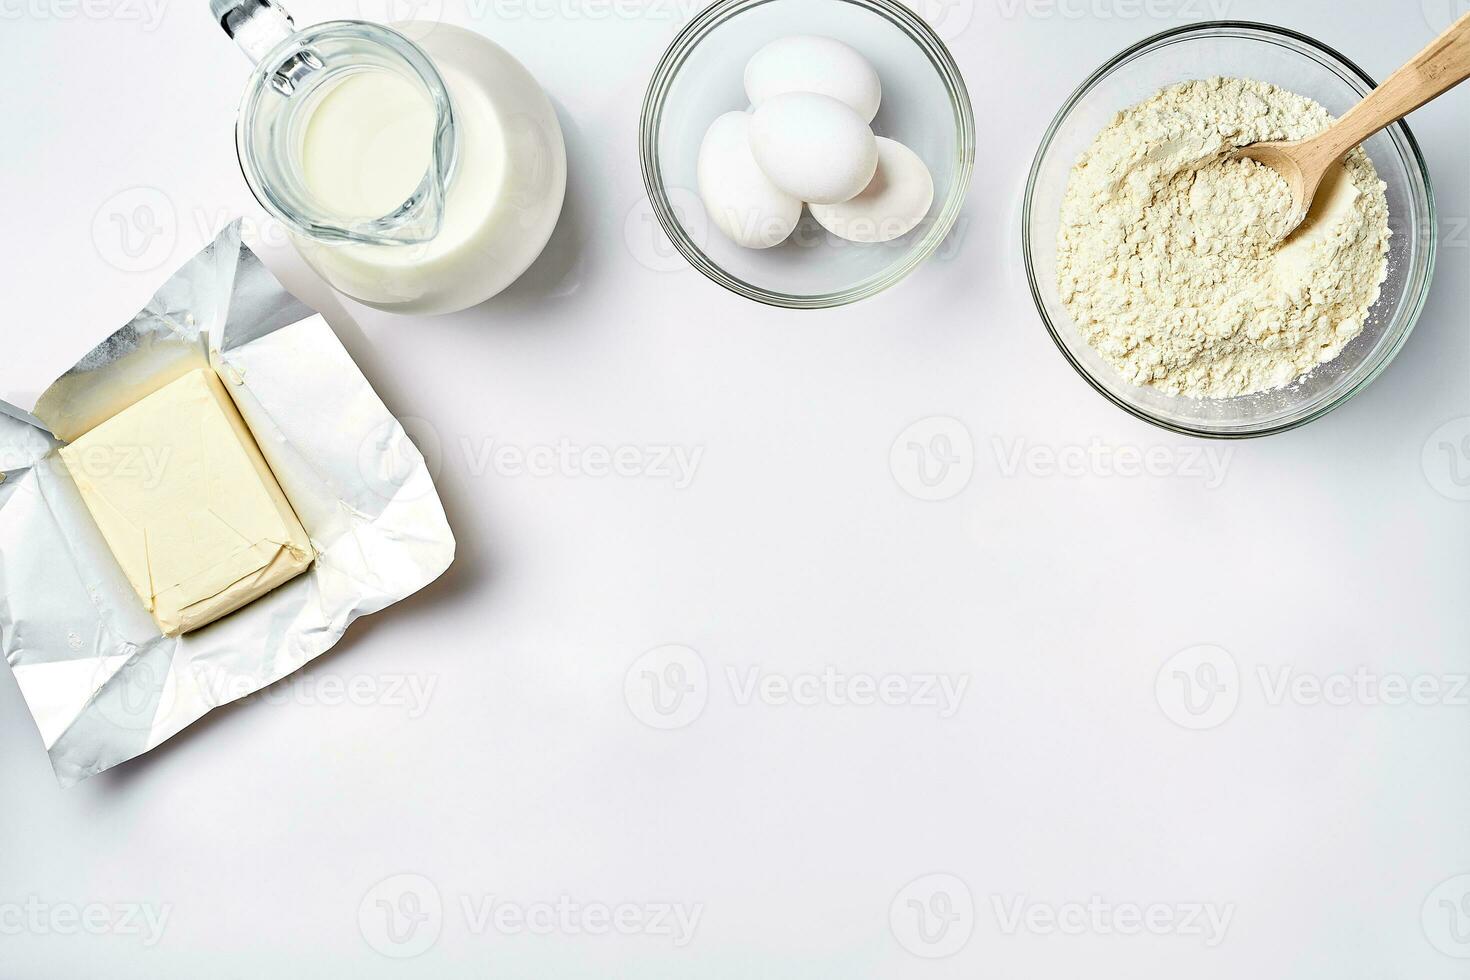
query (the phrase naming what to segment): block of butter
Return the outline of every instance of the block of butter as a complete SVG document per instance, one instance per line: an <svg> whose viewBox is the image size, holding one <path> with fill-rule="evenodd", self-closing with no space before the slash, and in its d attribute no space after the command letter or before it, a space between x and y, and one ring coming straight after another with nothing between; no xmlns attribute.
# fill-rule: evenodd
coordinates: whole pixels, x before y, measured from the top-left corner
<svg viewBox="0 0 1470 980"><path fill-rule="evenodd" d="M196 369L139 401L62 448L61 455L95 521L130 582L166 637L197 629L237 609L305 571L314 557L310 541L223 385L212 369Z"/></svg>

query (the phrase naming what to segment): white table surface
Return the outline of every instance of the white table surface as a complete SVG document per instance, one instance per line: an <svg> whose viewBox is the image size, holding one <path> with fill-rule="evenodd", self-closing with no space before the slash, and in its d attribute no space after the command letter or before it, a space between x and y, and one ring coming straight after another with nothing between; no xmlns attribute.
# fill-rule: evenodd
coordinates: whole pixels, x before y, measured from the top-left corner
<svg viewBox="0 0 1470 980"><path fill-rule="evenodd" d="M5 319L0 396L23 406L79 353L130 317L172 268L239 212L285 283L321 310L435 463L460 556L440 583L354 629L337 649L268 694L221 710L151 754L64 792L10 674L0 671L0 977L300 977L1465 977L1470 883L1470 666L1470 452L1467 91L1412 117L1437 186L1444 250L1429 306L1405 351L1368 391L1326 419L1287 435L1232 446L1173 437L1117 411L1074 376L1040 326L1020 268L1018 214L1025 173L1044 125L1084 73L1141 36L1211 14L1279 22L1323 39L1381 77L1420 48L1465 0L1123 0L954 0L931 4L974 93L984 149L955 248L888 294L847 309L806 314L764 309L723 292L683 265L652 232L637 166L636 119L647 77L688 5L660 0L636 18L576 0L434 1L428 10L491 34L527 64L558 104L572 162L567 210L549 251L524 280L487 306L444 319L397 319L333 297L262 220L235 167L231 126L247 69L199 0L17 0L0 8L0 84L5 96ZM926 503L889 448L911 424L924 439L959 419L954 496ZM574 465L621 447L653 473L595 478L559 461L548 476L517 470L497 448L564 447ZM644 669L693 664L688 698L672 717L649 709ZM1191 716L1178 678L1202 657L1221 670L1215 707ZM921 697L930 679L963 686L957 705L848 703L887 678L892 701ZM1105 461L1048 471L1045 453L1115 462L1156 447L1156 475L1122 476ZM301 21L388 13L387 0L317 3ZM656 465L668 446L699 457L689 484ZM748 680L797 679L802 704ZM661 908L699 917L690 936ZM116 220L156 234L123 241Z"/></svg>

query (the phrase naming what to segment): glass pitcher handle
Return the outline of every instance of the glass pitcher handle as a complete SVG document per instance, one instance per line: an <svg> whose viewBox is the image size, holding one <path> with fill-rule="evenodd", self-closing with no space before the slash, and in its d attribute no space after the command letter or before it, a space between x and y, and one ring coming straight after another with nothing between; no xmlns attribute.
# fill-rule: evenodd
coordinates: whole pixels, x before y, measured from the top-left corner
<svg viewBox="0 0 1470 980"><path fill-rule="evenodd" d="M258 64L273 50L296 33L293 20L286 10L272 0L211 0L211 10L225 32L233 39L252 62ZM311 49L302 49L293 53L274 68L270 80L272 86L288 97L305 75L324 66L321 60Z"/></svg>
<svg viewBox="0 0 1470 980"><path fill-rule="evenodd" d="M259 63L272 48L295 33L293 20L283 8L271 0L211 0L211 10L223 29L240 47L253 63Z"/></svg>

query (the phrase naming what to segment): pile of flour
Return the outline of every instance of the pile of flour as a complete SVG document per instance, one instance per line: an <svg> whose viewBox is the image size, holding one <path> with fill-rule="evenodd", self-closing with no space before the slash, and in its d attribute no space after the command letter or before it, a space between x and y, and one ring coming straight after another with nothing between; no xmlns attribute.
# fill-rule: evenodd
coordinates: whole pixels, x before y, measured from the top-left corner
<svg viewBox="0 0 1470 980"><path fill-rule="evenodd" d="M1340 174L1321 191L1307 224L1284 244L1277 244L1291 202L1285 179L1257 162L1232 159L1233 149L1257 141L1307 138L1330 125L1330 113L1311 100L1260 81L1217 78L1178 84L1115 116L1073 168L1063 205L1058 240L1058 279L1061 296L1081 335L1132 383L1198 399L1228 397L1280 387L1335 356L1359 333L1386 277L1389 230L1385 186L1361 148L1352 152Z"/></svg>

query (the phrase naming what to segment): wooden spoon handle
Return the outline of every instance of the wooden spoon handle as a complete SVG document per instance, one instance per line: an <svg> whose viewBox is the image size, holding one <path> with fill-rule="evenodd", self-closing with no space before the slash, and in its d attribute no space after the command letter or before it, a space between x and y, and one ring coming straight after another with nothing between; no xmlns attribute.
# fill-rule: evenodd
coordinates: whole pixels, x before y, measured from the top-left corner
<svg viewBox="0 0 1470 980"><path fill-rule="evenodd" d="M1374 134L1470 77L1470 14L1465 14L1413 59L1394 73L1320 137L1323 155L1331 153L1328 163L1336 161Z"/></svg>

